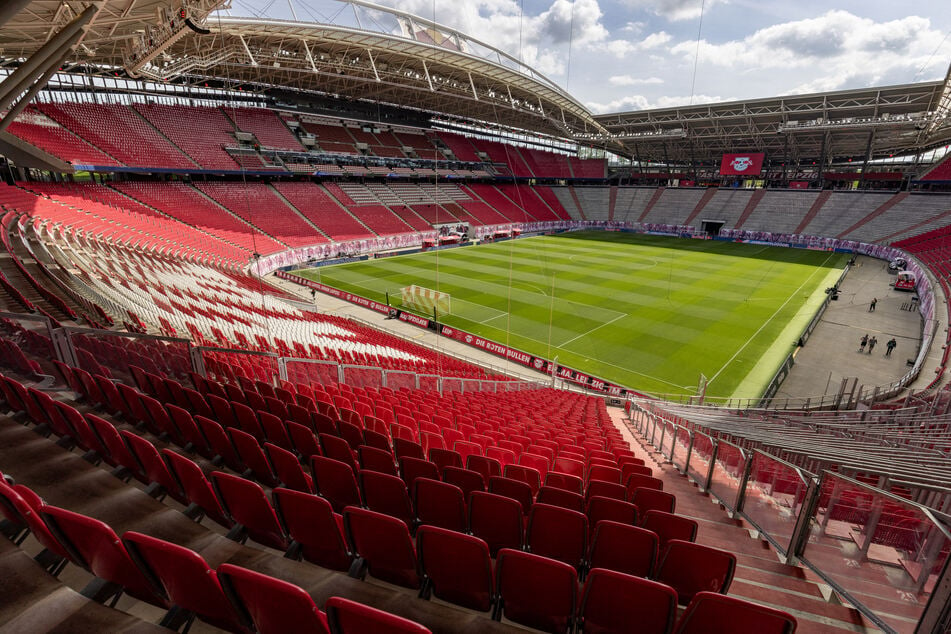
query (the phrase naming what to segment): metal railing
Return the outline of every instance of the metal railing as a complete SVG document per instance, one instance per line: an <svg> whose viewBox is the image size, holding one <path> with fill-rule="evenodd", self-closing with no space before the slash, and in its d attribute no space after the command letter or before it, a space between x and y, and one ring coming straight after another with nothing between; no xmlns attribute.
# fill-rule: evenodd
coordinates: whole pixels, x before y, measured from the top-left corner
<svg viewBox="0 0 951 634"><path fill-rule="evenodd" d="M803 563L880 629L890 633L908 630L908 609L913 609L917 634L945 631L950 622L945 606L951 598L951 517L944 512L951 507L951 489L897 479L882 478L878 484L902 490L912 489L915 501L825 468L812 472L782 459L761 448L744 447L656 415L634 405L628 409L627 425L702 491L712 495L730 514L750 524L789 564ZM882 602L865 598L870 577L878 578L883 587L895 588L903 607L899 616L875 611Z"/></svg>

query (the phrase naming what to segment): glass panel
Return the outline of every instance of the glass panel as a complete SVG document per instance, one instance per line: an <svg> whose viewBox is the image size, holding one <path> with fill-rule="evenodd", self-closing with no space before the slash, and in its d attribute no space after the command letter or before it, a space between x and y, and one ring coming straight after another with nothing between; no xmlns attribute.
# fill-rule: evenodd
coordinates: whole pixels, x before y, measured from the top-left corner
<svg viewBox="0 0 951 634"><path fill-rule="evenodd" d="M690 431L682 426L676 426L672 446L672 451L671 460L675 467L682 473L686 473L686 466L690 444Z"/></svg>
<svg viewBox="0 0 951 634"><path fill-rule="evenodd" d="M721 440L718 444L718 451L710 488L710 492L716 496L725 507L732 511L735 510L735 505L746 458L745 454L737 445Z"/></svg>
<svg viewBox="0 0 951 634"><path fill-rule="evenodd" d="M262 353L240 350L209 348L199 348L202 356L207 377L222 383L240 384L239 377L243 377L252 381L261 381L275 386L279 378L278 357L271 353Z"/></svg>
<svg viewBox="0 0 951 634"><path fill-rule="evenodd" d="M149 373L182 381L188 381L188 373L192 371L189 340L101 330L68 328L64 330L71 341L79 367L93 374L99 374L122 382L128 385L135 385L129 366L136 366Z"/></svg>
<svg viewBox="0 0 951 634"><path fill-rule="evenodd" d="M322 385L337 385L339 381L339 367L337 363L330 361L318 361L302 359L285 359L288 380L293 383L309 386Z"/></svg>
<svg viewBox="0 0 951 634"><path fill-rule="evenodd" d="M764 533L769 536L774 546L785 555L808 488L809 478L795 466L758 451L754 451L752 459L751 472L747 484L743 507L743 513Z"/></svg>
<svg viewBox="0 0 951 634"><path fill-rule="evenodd" d="M52 336L48 320L44 317L0 312L0 366L4 373L19 380L38 379L37 374L51 375L61 382L61 378L55 370L52 360L57 358L52 341Z"/></svg>
<svg viewBox="0 0 951 634"><path fill-rule="evenodd" d="M383 372L381 368L377 368L361 366L355 366L345 365L341 367L343 374L343 383L357 387L370 387L377 388L382 387L383 381Z"/></svg>
<svg viewBox="0 0 951 634"><path fill-rule="evenodd" d="M463 389L464 392L470 392L483 391L483 382L476 379L467 379L462 381Z"/></svg>
<svg viewBox="0 0 951 634"><path fill-rule="evenodd" d="M422 391L437 392L439 391L439 377L434 375L418 375L419 386L418 389Z"/></svg>
<svg viewBox="0 0 951 634"><path fill-rule="evenodd" d="M386 387L392 390L397 391L401 389L416 389L416 373L393 371L386 371Z"/></svg>
<svg viewBox="0 0 951 634"><path fill-rule="evenodd" d="M837 474L824 472L821 483L821 494L802 559L820 570L833 582L859 602L874 610L889 627L901 632L911 632L920 618L951 549L951 539L946 528L924 507ZM891 608L887 610L876 609L884 602L881 593L883 588L888 590Z"/></svg>
<svg viewBox="0 0 951 634"><path fill-rule="evenodd" d="M465 383L464 379L449 377L443 379L442 384L442 389L444 394L452 392L461 392Z"/></svg>
<svg viewBox="0 0 951 634"><path fill-rule="evenodd" d="M708 436L701 432L693 431L693 445L691 451L687 474L691 479L702 487L706 487L706 479L709 472L710 460L712 459L714 447L714 441Z"/></svg>
<svg viewBox="0 0 951 634"><path fill-rule="evenodd" d="M674 423L665 421L664 426L664 435L660 449L663 456L672 461L674 445L676 441L677 433L677 429Z"/></svg>

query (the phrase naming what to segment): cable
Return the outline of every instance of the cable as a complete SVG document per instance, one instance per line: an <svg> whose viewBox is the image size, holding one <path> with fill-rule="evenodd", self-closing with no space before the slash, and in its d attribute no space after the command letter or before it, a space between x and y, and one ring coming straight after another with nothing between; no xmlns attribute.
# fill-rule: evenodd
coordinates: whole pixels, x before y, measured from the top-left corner
<svg viewBox="0 0 951 634"><path fill-rule="evenodd" d="M705 4L705 0L701 0L701 8L698 23L698 30L693 71L691 83L690 97L689 104L692 105L695 92L695 85L697 73L699 57L704 10Z"/></svg>

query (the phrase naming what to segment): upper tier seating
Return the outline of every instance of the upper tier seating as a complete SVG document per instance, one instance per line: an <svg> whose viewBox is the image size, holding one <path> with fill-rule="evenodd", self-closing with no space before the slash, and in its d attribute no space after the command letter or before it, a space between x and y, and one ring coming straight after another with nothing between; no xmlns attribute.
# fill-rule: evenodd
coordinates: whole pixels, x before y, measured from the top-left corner
<svg viewBox="0 0 951 634"><path fill-rule="evenodd" d="M615 204L614 215L614 220L621 222L629 222L633 223L637 222L654 193L656 188L619 187Z"/></svg>
<svg viewBox="0 0 951 634"><path fill-rule="evenodd" d="M370 230L349 214L345 208L338 204L323 186L309 183L275 183L274 187L309 220L334 241L343 241L368 237L372 235ZM334 184L327 184L329 189Z"/></svg>
<svg viewBox="0 0 951 634"><path fill-rule="evenodd" d="M85 141L34 107L29 105L7 128L8 132L69 163L102 166L120 166L118 161Z"/></svg>
<svg viewBox="0 0 951 634"><path fill-rule="evenodd" d="M606 177L607 162L603 159L582 159L575 157L569 157L569 160L574 178L585 178L602 179Z"/></svg>
<svg viewBox="0 0 951 634"><path fill-rule="evenodd" d="M200 183L196 187L239 216L258 227L266 228L268 234L292 247L305 246L324 242L328 240L319 233L268 185L256 183Z"/></svg>
<svg viewBox="0 0 951 634"><path fill-rule="evenodd" d="M701 189L689 189L667 188L663 192L646 217L643 222L676 225L683 224L690 215L707 190Z"/></svg>
<svg viewBox="0 0 951 634"><path fill-rule="evenodd" d="M62 224L73 229L88 229L101 236L119 243L136 244L166 253L173 253L183 258L202 258L210 256L233 262L246 262L251 252L224 240L219 240L187 224L171 220L164 222L155 222L156 211L130 200L122 206L113 206L124 202L110 200L111 195L122 196L118 193L108 194L104 186L86 187L77 185L73 187L31 182L20 184L32 191L50 196L52 200L40 198L21 189L9 187L0 188L0 199L7 208L14 209L38 219ZM102 198L107 205L95 201Z"/></svg>
<svg viewBox="0 0 951 634"><path fill-rule="evenodd" d="M274 111L263 108L244 108L227 106L220 109L235 123L236 130L253 133L255 137L262 147L303 152L305 149Z"/></svg>
<svg viewBox="0 0 951 634"><path fill-rule="evenodd" d="M811 235L828 236L836 236L867 216L878 207L893 197L894 193L838 192L834 191L812 220L800 233Z"/></svg>
<svg viewBox="0 0 951 634"><path fill-rule="evenodd" d="M234 126L218 107L191 107L190 106L151 104L135 104L134 108L150 121L159 130L204 169L238 170L239 166L223 148L239 145L234 136Z"/></svg>
<svg viewBox="0 0 951 634"><path fill-rule="evenodd" d="M341 125L333 125L311 121L306 117L302 117L301 124L303 129L307 132L315 135L318 146L325 152L345 154L359 154L353 138L349 133L347 128Z"/></svg>
<svg viewBox="0 0 951 634"><path fill-rule="evenodd" d="M928 171L921 179L922 180L930 181L951 180L951 155L945 158L937 165Z"/></svg>
<svg viewBox="0 0 951 634"><path fill-rule="evenodd" d="M194 188L178 183L129 182L115 184L116 189L181 221L213 234L231 243L253 252L265 254L285 250L285 246L275 241L233 215L210 200Z"/></svg>
<svg viewBox="0 0 951 634"><path fill-rule="evenodd" d="M814 190L769 190L743 225L743 229L751 231L769 231L781 233L794 233L796 229L819 196L819 192Z"/></svg>
<svg viewBox="0 0 951 634"><path fill-rule="evenodd" d="M131 167L155 167L179 169L195 169L195 164L148 123L138 112L127 106L111 104L71 103L45 103L38 106L41 111L68 128L95 146Z"/></svg>
<svg viewBox="0 0 951 634"><path fill-rule="evenodd" d="M560 219L545 202L536 195L534 187L519 185L502 184L497 186L499 190L520 207L524 209L528 212L528 217L538 221L556 221Z"/></svg>
<svg viewBox="0 0 951 634"><path fill-rule="evenodd" d="M457 160L467 162L481 162L482 160L477 154L475 149L468 138L457 134L442 131L437 133L437 137L448 147Z"/></svg>
<svg viewBox="0 0 951 634"><path fill-rule="evenodd" d="M473 184L468 186L468 190L472 192L473 198L477 200L481 199L491 207L507 218L512 222L530 222L535 219L519 206L517 199L515 202L500 191L494 186L486 184ZM513 187L510 186L509 192L514 191Z"/></svg>
<svg viewBox="0 0 951 634"><path fill-rule="evenodd" d="M370 205L366 206L353 206L349 207L349 211L365 225L378 235L390 235L410 232L414 229L401 219L386 207L382 205Z"/></svg>

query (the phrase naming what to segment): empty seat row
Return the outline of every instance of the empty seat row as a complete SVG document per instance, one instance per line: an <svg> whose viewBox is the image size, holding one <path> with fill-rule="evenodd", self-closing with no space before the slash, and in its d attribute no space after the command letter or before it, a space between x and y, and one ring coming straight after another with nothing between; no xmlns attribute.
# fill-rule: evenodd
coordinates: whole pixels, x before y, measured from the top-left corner
<svg viewBox="0 0 951 634"><path fill-rule="evenodd" d="M0 481L0 510L8 521L29 528L44 547L61 558L87 570L99 579L85 591L99 601L125 594L168 610L161 624L173 629L189 626L195 618L233 632L277 633L291 631L326 632L365 632L371 624L386 631L423 633L430 630L416 623L337 596L327 601L326 614L315 605L312 598L298 586L239 566L223 564L214 571L195 551L140 533L127 531L121 539L103 522L65 509L44 505L27 487L14 488Z"/></svg>

